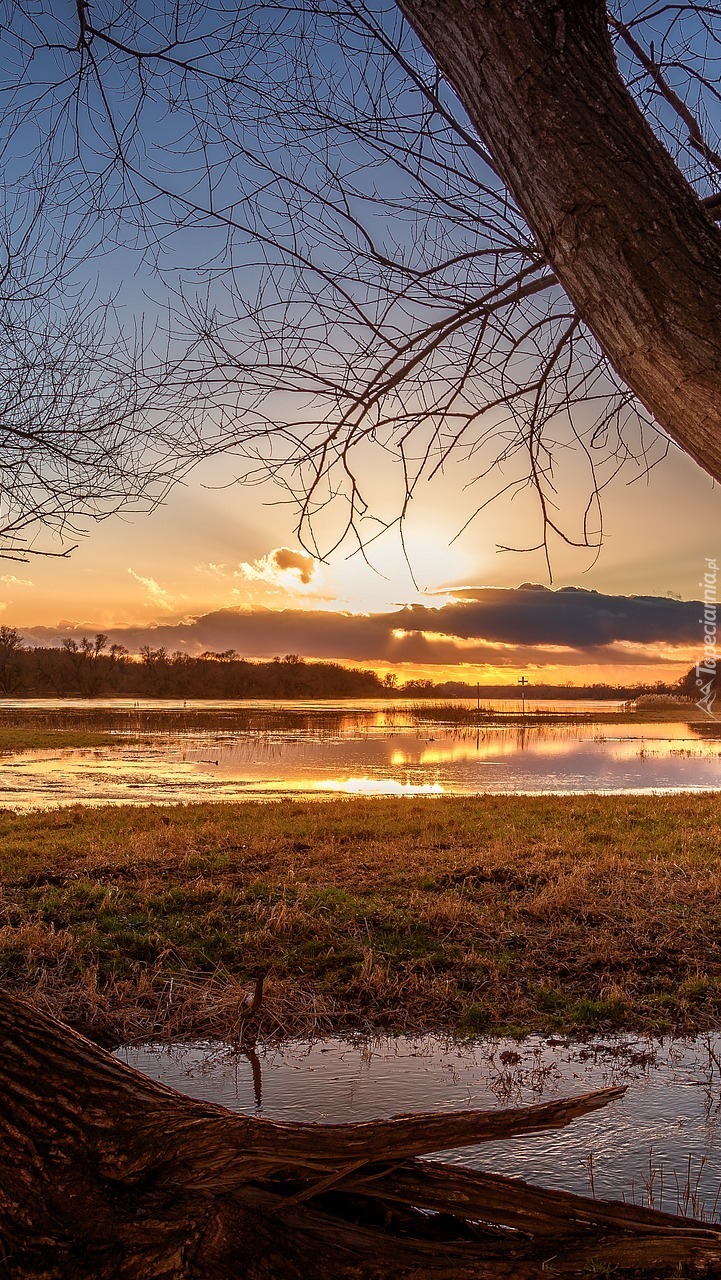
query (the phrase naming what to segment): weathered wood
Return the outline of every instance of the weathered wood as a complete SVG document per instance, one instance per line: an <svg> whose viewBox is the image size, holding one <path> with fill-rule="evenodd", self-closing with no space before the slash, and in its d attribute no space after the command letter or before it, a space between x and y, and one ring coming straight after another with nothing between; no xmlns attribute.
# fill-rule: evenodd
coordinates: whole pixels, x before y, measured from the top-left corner
<svg viewBox="0 0 721 1280"><path fill-rule="evenodd" d="M624 1090L610 1089L527 1108L402 1117L373 1124L307 1125L251 1119L181 1095L134 1072L68 1028L6 994L0 1000L0 1253L13 1277L41 1280L124 1277L128 1280L266 1280L326 1280L389 1280L425 1276L447 1280L534 1277L552 1253L556 1270L571 1275L594 1260L653 1265L668 1260L721 1261L721 1231L665 1214L532 1188L526 1184L416 1158L433 1150L561 1127L617 1098Z"/></svg>
<svg viewBox="0 0 721 1280"><path fill-rule="evenodd" d="M399 0L400 6L463 103L558 278L616 370L669 434L714 477L721 480L721 231L639 111L619 74L611 44L605 0Z"/></svg>
<svg viewBox="0 0 721 1280"><path fill-rule="evenodd" d="M532 1235L547 1235L557 1239L577 1235L586 1228L610 1231L631 1231L640 1235L698 1238L700 1232L712 1240L717 1240L718 1230L674 1215L625 1203L585 1197L565 1192L538 1188L515 1179L449 1166L436 1161L413 1167L406 1167L388 1174L383 1181L383 1196L389 1203L401 1203L443 1212L452 1212L461 1217L511 1227ZM362 1173L347 1179L348 1189L372 1191L372 1185Z"/></svg>

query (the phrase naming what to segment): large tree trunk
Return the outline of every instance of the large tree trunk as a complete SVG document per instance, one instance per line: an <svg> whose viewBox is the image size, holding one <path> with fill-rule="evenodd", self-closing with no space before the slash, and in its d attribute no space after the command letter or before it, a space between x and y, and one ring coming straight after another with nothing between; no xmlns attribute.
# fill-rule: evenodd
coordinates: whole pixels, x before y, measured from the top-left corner
<svg viewBox="0 0 721 1280"><path fill-rule="evenodd" d="M463 103L558 278L615 369L666 431L714 477L721 480L721 233L635 105L616 67L603 0L398 0L401 7Z"/></svg>
<svg viewBox="0 0 721 1280"><path fill-rule="evenodd" d="M618 1097L624 1090L612 1089L516 1110L402 1117L378 1123L329 1126L276 1123L243 1117L181 1096L127 1068L70 1029L5 994L0 999L0 1274L19 1280L277 1280L426 1280L488 1280L548 1276L542 1265L552 1257L554 1274L588 1274L592 1265L648 1267L655 1278L676 1262L721 1263L721 1230L656 1212L529 1187L522 1182L417 1159L435 1150L561 1127Z"/></svg>

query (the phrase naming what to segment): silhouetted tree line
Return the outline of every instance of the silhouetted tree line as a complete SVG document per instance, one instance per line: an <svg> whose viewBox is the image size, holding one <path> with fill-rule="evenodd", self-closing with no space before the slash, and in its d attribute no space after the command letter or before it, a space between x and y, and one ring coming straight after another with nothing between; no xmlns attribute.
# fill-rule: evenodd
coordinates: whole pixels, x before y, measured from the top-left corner
<svg viewBox="0 0 721 1280"><path fill-rule="evenodd" d="M104 634L82 639L68 638L57 648L26 647L19 631L3 625L0 629L0 696L156 697L163 698L306 698L374 697L387 692L387 687L373 671L347 668L332 662L305 662L295 654L267 661L249 661L230 650L220 653L208 652L196 657L146 645L136 659L122 645L110 644Z"/></svg>
<svg viewBox="0 0 721 1280"><path fill-rule="evenodd" d="M0 696L47 696L167 698L291 698L400 697L475 698L477 685L453 681L437 683L422 678L399 684L396 676L390 673L382 678L371 670L346 667L336 662L307 661L295 654L263 661L245 659L232 650L217 652L209 651L195 657L182 652L144 646L136 658L122 645L110 643L102 632L91 638L66 638L59 647L28 647L18 629L0 626ZM532 683L529 690L534 698L632 698L647 692L687 692L685 687L658 682L654 684L565 686ZM519 693L516 684L480 687L481 699L513 697ZM683 679L688 683L695 670Z"/></svg>

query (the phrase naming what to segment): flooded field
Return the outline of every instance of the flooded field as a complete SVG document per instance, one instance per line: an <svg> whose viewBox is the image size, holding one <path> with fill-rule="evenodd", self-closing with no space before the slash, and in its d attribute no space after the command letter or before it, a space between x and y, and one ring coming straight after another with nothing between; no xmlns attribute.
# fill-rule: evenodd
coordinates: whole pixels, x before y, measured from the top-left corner
<svg viewBox="0 0 721 1280"><path fill-rule="evenodd" d="M21 809L73 804L170 803L292 796L425 795L497 793L632 793L712 790L721 787L721 725L712 720L648 722L630 717L623 723L617 703L531 703L524 719L513 702L489 706L476 724L443 723L465 704L420 710L378 703L244 703L220 704L57 701L0 704L1 723L60 728L99 726L112 732L111 746L17 749L0 757L0 805ZM475 708L468 702L464 709L472 721Z"/></svg>
<svg viewBox="0 0 721 1280"><path fill-rule="evenodd" d="M628 1084L626 1097L560 1131L457 1151L449 1158L464 1164L579 1193L618 1198L708 1219L721 1217L721 1034L673 1041L626 1036L580 1043L563 1039L481 1040L466 1046L431 1036L354 1043L337 1039L290 1043L241 1055L227 1047L196 1044L126 1048L117 1054L132 1066L182 1092L236 1110L285 1121L334 1122L370 1120L413 1111L503 1107L535 1102L611 1084Z"/></svg>

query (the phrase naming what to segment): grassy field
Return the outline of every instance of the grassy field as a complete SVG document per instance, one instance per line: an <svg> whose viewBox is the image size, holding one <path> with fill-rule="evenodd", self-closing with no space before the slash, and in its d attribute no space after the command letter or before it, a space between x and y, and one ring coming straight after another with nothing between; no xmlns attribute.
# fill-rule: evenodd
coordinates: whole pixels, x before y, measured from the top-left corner
<svg viewBox="0 0 721 1280"><path fill-rule="evenodd" d="M392 799L150 808L77 809L23 816L0 812L0 980L106 1042L152 1035L237 1035L253 978L269 973L260 1032L267 1036L337 1030L558 1031L586 1034L615 1029L694 1030L719 1025L721 1011L721 806L716 795L673 797L496 797L418 801Z"/></svg>

